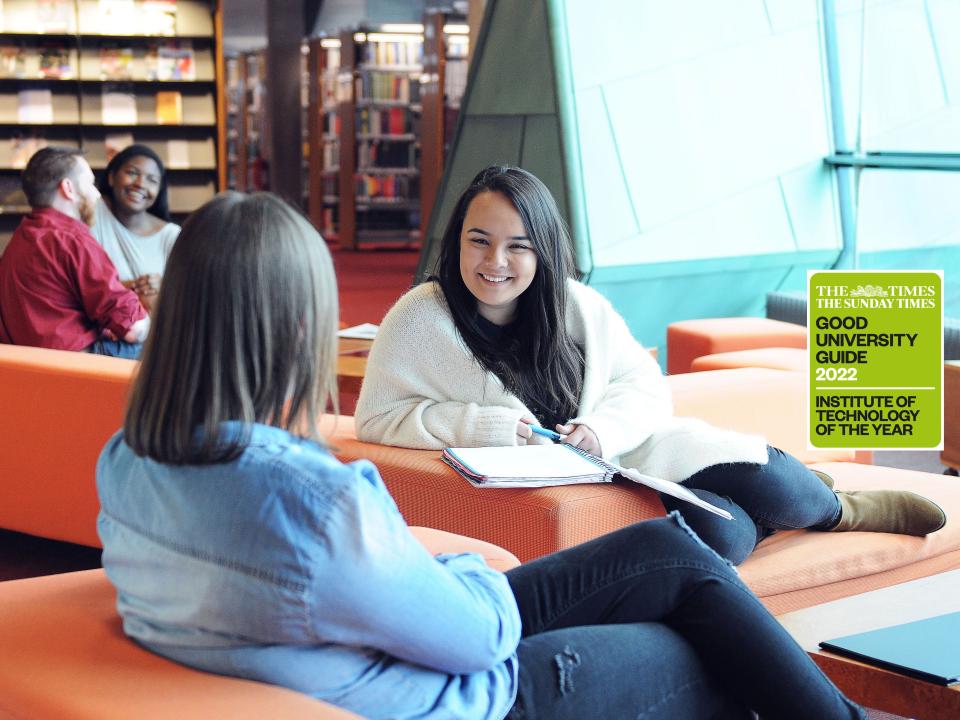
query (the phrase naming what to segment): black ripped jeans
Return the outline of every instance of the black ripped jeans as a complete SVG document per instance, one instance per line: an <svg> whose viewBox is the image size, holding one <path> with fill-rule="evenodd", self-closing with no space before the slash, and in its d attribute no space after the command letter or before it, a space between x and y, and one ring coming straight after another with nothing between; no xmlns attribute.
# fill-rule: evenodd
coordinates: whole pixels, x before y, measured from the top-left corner
<svg viewBox="0 0 960 720"><path fill-rule="evenodd" d="M594 718L686 720L752 718L755 711L764 719L864 720L863 711L840 693L739 579L735 572L674 514L667 518L642 522L584 544L523 565L507 573L523 620L523 637L519 646L519 687L517 701L507 717L511 720L557 720Z"/></svg>

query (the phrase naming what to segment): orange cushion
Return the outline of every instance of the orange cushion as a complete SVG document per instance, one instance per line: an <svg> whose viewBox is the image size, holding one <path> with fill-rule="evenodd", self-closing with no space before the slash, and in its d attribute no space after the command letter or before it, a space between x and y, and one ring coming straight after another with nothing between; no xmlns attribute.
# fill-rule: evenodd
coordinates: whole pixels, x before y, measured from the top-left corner
<svg viewBox="0 0 960 720"><path fill-rule="evenodd" d="M485 562L488 566L501 572L505 572L519 565L519 560L512 553L491 543L445 531L428 527L410 526L411 533L434 555L445 553L455 554L472 552L482 555Z"/></svg>
<svg viewBox="0 0 960 720"><path fill-rule="evenodd" d="M341 417L335 429L329 418L321 426L321 431L329 434L333 452L343 461L366 458L375 464L408 523L437 528L489 542L506 549L525 561L574 545L637 521L663 515L664 511L658 497L651 490L631 484L575 485L542 488L490 489L475 488L443 462L438 451L406 449L360 442L355 437L352 417Z"/></svg>
<svg viewBox="0 0 960 720"><path fill-rule="evenodd" d="M691 372L696 372L709 370L751 367L767 368L802 372L806 372L807 366L807 350L799 348L770 347L735 351L706 355L695 358L691 364Z"/></svg>
<svg viewBox="0 0 960 720"><path fill-rule="evenodd" d="M122 426L128 388L137 362L82 353L5 345L0 345L0 392L3 398L0 414L0 435L5 446L0 458L0 527L50 538L94 546L100 544L94 528L98 508L94 477L96 460L107 439Z"/></svg>
<svg viewBox="0 0 960 720"><path fill-rule="evenodd" d="M761 347L783 347L806 348L806 327L773 319L750 317L687 320L671 323L667 328L667 369L670 374L689 372L694 359L703 355Z"/></svg>
<svg viewBox="0 0 960 720"><path fill-rule="evenodd" d="M842 450L807 450L804 399L806 391L806 377L804 373L761 368L740 368L680 374L668 377L677 415L698 417L718 427L765 436L770 444L792 454L805 463L835 461L854 461L854 451Z"/></svg>
<svg viewBox="0 0 960 720"><path fill-rule="evenodd" d="M3 639L3 650L0 654L0 717L117 720L168 720L172 718L229 718L255 720L266 717L309 720L357 718L357 716L298 693L262 683L219 676L193 670L151 654L124 636L115 608L115 593L101 569L0 583L0 635Z"/></svg>
<svg viewBox="0 0 960 720"><path fill-rule="evenodd" d="M837 489L850 490L877 489L901 489L915 492L929 498L941 506L949 518L946 527L924 538L880 533L853 532L835 533L797 531L781 532L764 541L740 568L741 576L774 613L786 612L960 567L960 484L955 479L936 474L851 463L824 463L814 465L834 477Z"/></svg>

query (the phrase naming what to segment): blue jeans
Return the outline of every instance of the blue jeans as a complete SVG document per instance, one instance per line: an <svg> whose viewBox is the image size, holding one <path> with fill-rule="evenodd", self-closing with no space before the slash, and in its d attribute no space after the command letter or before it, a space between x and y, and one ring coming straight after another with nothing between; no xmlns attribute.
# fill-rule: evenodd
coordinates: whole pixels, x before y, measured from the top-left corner
<svg viewBox="0 0 960 720"><path fill-rule="evenodd" d="M520 664L518 698L507 717L511 720L580 720L593 717L686 720L752 718L755 711L763 718L790 720L865 720L864 712L835 687L741 581L726 562L702 543L675 512L671 517L638 523L584 544L522 565L506 573L520 610L524 633L518 650Z"/></svg>
<svg viewBox="0 0 960 720"><path fill-rule="evenodd" d="M667 495L660 495L667 512L677 511L704 542L725 558L737 565L747 558L761 540L781 529L829 529L840 519L840 504L836 494L802 463L792 456L776 448L768 446L768 464L736 463L710 466L690 477L683 484L701 498L729 511L735 518L730 521Z"/></svg>
<svg viewBox="0 0 960 720"><path fill-rule="evenodd" d="M128 359L139 359L143 347L143 343L128 343L123 341L101 338L88 347L86 352L95 354Z"/></svg>

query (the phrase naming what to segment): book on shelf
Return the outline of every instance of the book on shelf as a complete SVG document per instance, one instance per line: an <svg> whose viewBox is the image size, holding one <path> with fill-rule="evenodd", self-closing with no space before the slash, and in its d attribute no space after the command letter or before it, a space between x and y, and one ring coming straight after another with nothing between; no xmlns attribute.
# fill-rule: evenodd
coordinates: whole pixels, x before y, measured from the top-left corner
<svg viewBox="0 0 960 720"><path fill-rule="evenodd" d="M152 45L148 49L145 60L147 79L165 81L191 81L196 80L196 72L194 50L190 41L169 41Z"/></svg>
<svg viewBox="0 0 960 720"><path fill-rule="evenodd" d="M131 34L134 28L140 27L137 18L137 10L134 0L99 0L98 4L99 20L99 27L107 30L102 34Z"/></svg>
<svg viewBox="0 0 960 720"><path fill-rule="evenodd" d="M381 135L389 134L394 135L408 134L411 130L406 108L400 107L391 107L389 108L360 108L358 119L358 126L360 134Z"/></svg>
<svg viewBox="0 0 960 720"><path fill-rule="evenodd" d="M398 174L385 173L381 174L364 174L359 177L357 195L368 200L400 201L416 198L418 194L418 181L416 177L405 174Z"/></svg>
<svg viewBox="0 0 960 720"><path fill-rule="evenodd" d="M54 120L52 93L50 89L28 89L18 91L18 122L22 124L52 124Z"/></svg>
<svg viewBox="0 0 960 720"><path fill-rule="evenodd" d="M11 139L11 164L13 168L20 169L25 168L29 160L36 151L48 145L47 140L40 136L33 135L29 136L16 136Z"/></svg>
<svg viewBox="0 0 960 720"><path fill-rule="evenodd" d="M619 476L688 502L725 518L733 519L728 512L703 500L682 485L643 474L634 469L620 467L586 451L564 443L541 445L468 448L446 448L442 454L442 460L477 487L540 487L571 484L612 482L615 476Z"/></svg>
<svg viewBox="0 0 960 720"><path fill-rule="evenodd" d="M35 0L36 28L38 33L67 33L73 30L75 18L74 7L74 0Z"/></svg>
<svg viewBox="0 0 960 720"><path fill-rule="evenodd" d="M418 77L412 77L409 73L376 71L365 71L357 78L358 88L358 98L376 101L387 101L403 103L419 102L420 96L420 83Z"/></svg>
<svg viewBox="0 0 960 720"><path fill-rule="evenodd" d="M7 78L24 78L26 74L26 60L25 51L22 46L12 45L2 45L0 48L0 77Z"/></svg>
<svg viewBox="0 0 960 720"><path fill-rule="evenodd" d="M134 137L132 133L107 133L104 142L106 159L108 163L112 160L115 155L130 145L134 144Z"/></svg>
<svg viewBox="0 0 960 720"><path fill-rule="evenodd" d="M75 75L70 56L70 51L64 43L46 43L40 47L39 68L39 77L47 79L72 79Z"/></svg>
<svg viewBox="0 0 960 720"><path fill-rule="evenodd" d="M100 80L132 80L133 49L129 47L103 46L100 50Z"/></svg>
<svg viewBox="0 0 960 720"><path fill-rule="evenodd" d="M140 7L141 33L145 35L153 35L172 36L176 35L176 17L177 9L176 0L141 0Z"/></svg>
<svg viewBox="0 0 960 720"><path fill-rule="evenodd" d="M190 168L190 157L188 141L183 139L168 139L166 145L166 166L170 169L186 169Z"/></svg>
<svg viewBox="0 0 960 720"><path fill-rule="evenodd" d="M393 65L408 66L419 65L422 60L422 40L412 36L410 39L394 41L370 41L365 44L363 54L364 62L377 65Z"/></svg>
<svg viewBox="0 0 960 720"><path fill-rule="evenodd" d="M135 96L130 92L110 86L106 86L102 89L101 100L102 124L107 125L136 125L138 121L138 116Z"/></svg>
<svg viewBox="0 0 960 720"><path fill-rule="evenodd" d="M158 91L156 94L156 115L157 123L163 125L179 125L183 123L182 95L179 91Z"/></svg>
<svg viewBox="0 0 960 720"><path fill-rule="evenodd" d="M7 208L26 208L28 204L25 193L23 192L21 180L19 176L8 173L0 176L0 207Z"/></svg>

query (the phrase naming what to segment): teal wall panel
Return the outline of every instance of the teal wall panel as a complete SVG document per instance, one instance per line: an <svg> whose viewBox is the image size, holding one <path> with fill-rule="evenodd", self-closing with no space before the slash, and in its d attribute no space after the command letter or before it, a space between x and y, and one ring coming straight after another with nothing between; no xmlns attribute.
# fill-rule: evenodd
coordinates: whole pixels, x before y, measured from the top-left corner
<svg viewBox="0 0 960 720"><path fill-rule="evenodd" d="M702 274L685 267L680 272L637 279L608 279L602 270L595 271L591 285L603 294L626 319L632 333L644 346L658 346L658 361L665 368L666 356L666 327L670 322L699 317L764 315L765 293L778 284L788 269L782 266L758 267L749 263L738 269L727 269L722 272L711 271Z"/></svg>

